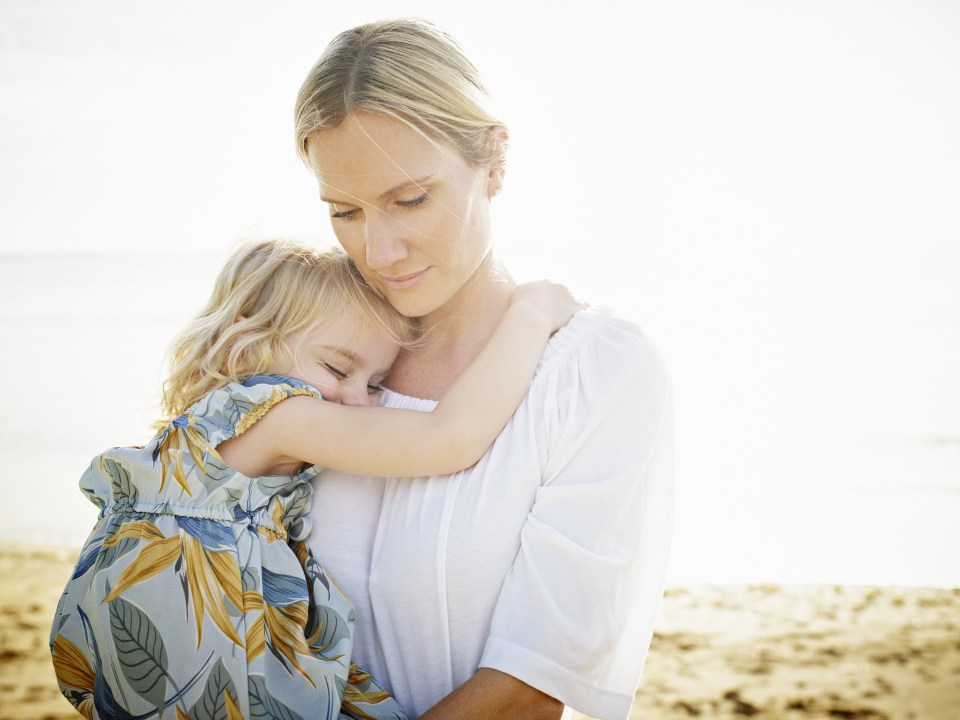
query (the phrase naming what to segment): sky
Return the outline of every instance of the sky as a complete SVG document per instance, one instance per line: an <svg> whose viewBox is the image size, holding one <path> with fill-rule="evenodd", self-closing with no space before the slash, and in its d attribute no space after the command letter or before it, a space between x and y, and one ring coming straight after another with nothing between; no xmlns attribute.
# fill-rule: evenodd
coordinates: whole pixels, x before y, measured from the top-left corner
<svg viewBox="0 0 960 720"><path fill-rule="evenodd" d="M172 329L202 296L220 258L239 237L276 233L334 242L314 182L295 154L292 137L292 101L307 70L336 31L398 12L432 19L457 37L483 74L496 109L512 133L507 182L495 208L497 249L520 278L548 276L642 324L665 353L677 397L679 513L675 549L679 578L816 578L836 546L874 555L877 574L884 564L870 544L889 538L910 487L913 515L943 512L960 501L960 262L960 4L948 1L666 2L523 3L375 2L122 2L118 0L0 0L0 258L7 264L6 319L14 323L21 304L48 317L59 296L27 283L13 295L20 262L126 256L184 258L195 282L175 288L177 302L138 300ZM929 575L960 582L960 563L950 564L945 533L909 551L941 554ZM119 310L93 277L82 287L92 320L114 321ZM158 350L151 345L128 351L136 365ZM118 399L103 412L126 418ZM815 548L802 538L815 530L823 538ZM892 580L924 582L906 571ZM22 369L8 356L5 373Z"/></svg>

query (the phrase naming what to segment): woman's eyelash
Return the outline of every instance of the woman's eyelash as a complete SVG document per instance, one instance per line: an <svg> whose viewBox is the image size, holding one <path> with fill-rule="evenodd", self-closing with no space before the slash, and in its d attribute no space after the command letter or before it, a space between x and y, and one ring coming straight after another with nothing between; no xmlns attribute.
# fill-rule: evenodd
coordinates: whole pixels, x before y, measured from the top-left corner
<svg viewBox="0 0 960 720"><path fill-rule="evenodd" d="M372 394L381 392L385 389L382 384L377 383L377 384L367 384L368 393Z"/></svg>
<svg viewBox="0 0 960 720"><path fill-rule="evenodd" d="M398 206L407 209L416 207L423 204L429 198L429 193L424 192L421 196L411 200L399 200L394 203ZM359 216L360 208L354 208L352 209L332 212L330 217L334 219L352 220Z"/></svg>
<svg viewBox="0 0 960 720"><path fill-rule="evenodd" d="M422 204L426 201L428 197L428 193L424 192L421 196L412 200L396 201L396 205L401 207L408 208L415 207Z"/></svg>

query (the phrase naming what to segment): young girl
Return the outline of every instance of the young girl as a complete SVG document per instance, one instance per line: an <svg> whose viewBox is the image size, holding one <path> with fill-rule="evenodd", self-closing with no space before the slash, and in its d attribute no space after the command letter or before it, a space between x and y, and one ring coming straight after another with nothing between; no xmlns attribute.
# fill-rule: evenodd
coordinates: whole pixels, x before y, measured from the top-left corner
<svg viewBox="0 0 960 720"><path fill-rule="evenodd" d="M353 607L307 549L310 480L322 466L369 474L408 476L447 474L475 464L519 405L549 336L582 307L560 286L539 282L518 287L500 326L486 347L430 414L376 407L378 392L402 346L413 338L413 326L368 287L342 251L318 252L292 242L253 243L237 252L222 270L209 303L174 344L163 399L168 419L146 447L112 448L94 460L80 487L100 509L99 520L83 550L57 610L51 634L52 659L62 692L86 718L251 718L404 718L399 705L351 662Z"/></svg>

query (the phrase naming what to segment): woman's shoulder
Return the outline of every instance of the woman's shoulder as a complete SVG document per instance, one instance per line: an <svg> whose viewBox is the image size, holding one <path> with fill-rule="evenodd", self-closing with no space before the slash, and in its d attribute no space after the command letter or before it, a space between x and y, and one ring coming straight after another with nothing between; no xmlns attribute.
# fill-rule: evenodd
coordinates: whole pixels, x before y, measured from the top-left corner
<svg viewBox="0 0 960 720"><path fill-rule="evenodd" d="M669 386L669 378L664 361L656 346L638 324L618 316L608 308L592 307L575 314L568 324L553 335L543 353L528 394L528 400L540 393L546 396L555 396L559 389L571 390L584 384L596 388L600 383L623 388L632 379L639 379L648 386ZM424 399L385 389L380 400L383 406L429 412L436 407L438 401Z"/></svg>
<svg viewBox="0 0 960 720"><path fill-rule="evenodd" d="M618 316L611 309L600 307L591 307L578 313L552 337L542 357L538 374L552 374L601 375L623 379L624 374L642 374L648 377L667 379L667 369L660 351L641 326L634 322Z"/></svg>
<svg viewBox="0 0 960 720"><path fill-rule="evenodd" d="M579 435L591 428L610 423L637 426L649 421L655 425L668 413L672 391L671 379L660 351L640 326L604 308L591 308L575 315L568 324L554 335L546 349L527 396L527 406L539 409L530 416L538 425Z"/></svg>

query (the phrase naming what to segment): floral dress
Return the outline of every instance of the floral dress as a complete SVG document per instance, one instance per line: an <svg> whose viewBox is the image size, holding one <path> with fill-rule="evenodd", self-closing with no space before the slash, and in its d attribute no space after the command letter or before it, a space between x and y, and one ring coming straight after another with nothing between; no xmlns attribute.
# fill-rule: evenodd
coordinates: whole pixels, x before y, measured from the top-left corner
<svg viewBox="0 0 960 720"><path fill-rule="evenodd" d="M225 466L215 449L218 444L247 430L275 404L293 395L321 396L306 383L280 376L258 376L214 390L164 429L146 447L114 448L97 457L80 481L82 491L101 508L98 522L86 543L57 609L51 634L53 662L61 691L85 718L169 718L194 720L256 718L286 720L329 718L396 719L405 717L398 703L350 661L353 639L354 608L308 550L310 481L318 469L310 466L298 475L249 478Z"/></svg>

